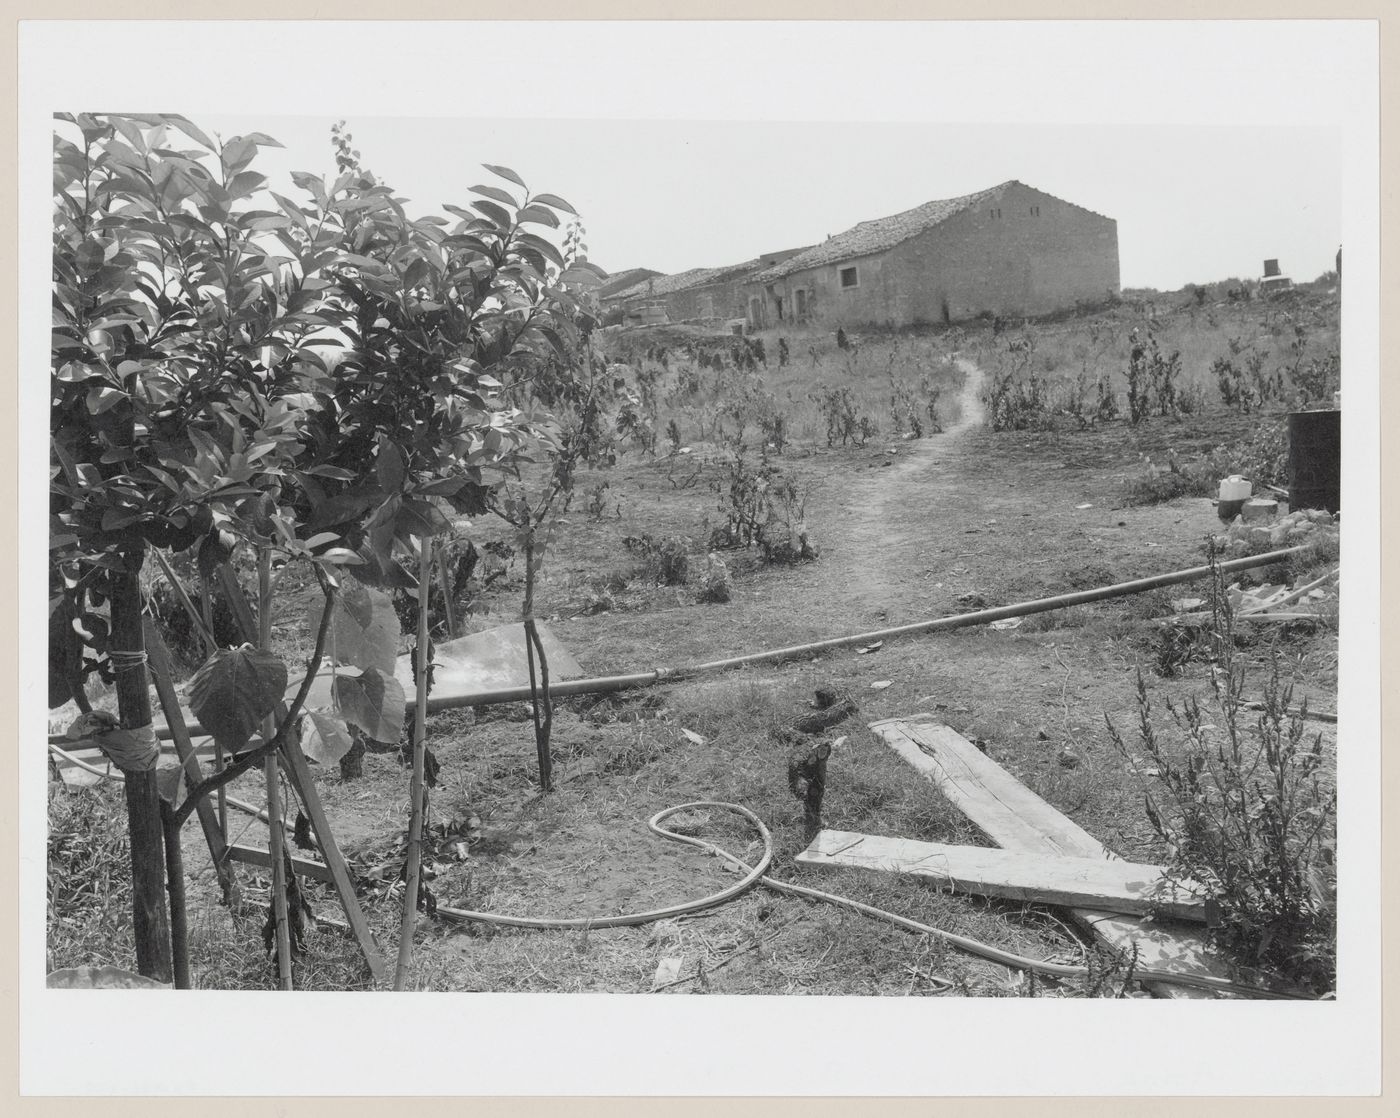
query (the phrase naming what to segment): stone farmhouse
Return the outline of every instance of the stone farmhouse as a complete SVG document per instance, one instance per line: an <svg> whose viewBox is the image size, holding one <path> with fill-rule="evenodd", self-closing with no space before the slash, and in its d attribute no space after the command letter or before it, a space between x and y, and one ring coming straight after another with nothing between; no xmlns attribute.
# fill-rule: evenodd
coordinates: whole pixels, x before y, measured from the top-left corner
<svg viewBox="0 0 1400 1118"><path fill-rule="evenodd" d="M828 327L866 325L898 326L966 320L982 315L1036 316L1107 302L1120 294L1120 277L1116 221L1012 180L975 194L929 202L899 214L866 222L749 276L743 287L744 315L751 330L792 322L812 322Z"/></svg>

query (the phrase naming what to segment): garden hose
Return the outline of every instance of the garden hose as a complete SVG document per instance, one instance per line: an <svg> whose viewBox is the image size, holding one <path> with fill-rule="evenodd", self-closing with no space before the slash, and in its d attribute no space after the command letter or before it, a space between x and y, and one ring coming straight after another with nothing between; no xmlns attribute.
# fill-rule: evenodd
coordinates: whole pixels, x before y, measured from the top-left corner
<svg viewBox="0 0 1400 1118"><path fill-rule="evenodd" d="M547 930L606 928L634 926L689 914L731 901L759 884L781 893L838 905L909 930L932 936L951 947L1015 970L1030 971L1058 978L1092 978L1090 967L1029 958L843 896L778 881L766 874L774 855L772 834L754 812L738 804L715 801L694 801L660 810L647 821L648 828L658 836L702 849L747 872L738 883L708 896L659 909L624 915L551 919L470 911L437 904L435 913L453 920ZM763 856L752 866L712 842L665 828L662 822L683 811L714 808L740 814L755 826L763 842ZM1168 983L1219 993L1280 1000L1308 1000L1306 995L1246 985L1215 977L1139 968L1131 971L1135 981Z"/></svg>
<svg viewBox="0 0 1400 1118"><path fill-rule="evenodd" d="M119 771L115 772L95 766L54 744L50 743L48 747L52 754L75 767L109 781L121 784L124 780L124 775ZM268 818L264 810L228 795L225 799L229 805L265 823ZM291 824L286 825L291 830Z"/></svg>

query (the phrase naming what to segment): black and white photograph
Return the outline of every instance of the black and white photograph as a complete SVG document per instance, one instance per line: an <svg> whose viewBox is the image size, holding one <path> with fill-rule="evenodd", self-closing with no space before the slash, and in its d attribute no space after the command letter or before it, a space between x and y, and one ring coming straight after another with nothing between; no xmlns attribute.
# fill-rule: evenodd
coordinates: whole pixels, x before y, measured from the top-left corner
<svg viewBox="0 0 1400 1118"><path fill-rule="evenodd" d="M22 357L35 364L49 314L48 398L21 382L21 624L47 635L46 681L25 664L24 726L46 719L47 750L23 749L22 991L39 1029L124 1005L194 1036L229 1006L222 1043L281 1018L315 1059L331 1041L306 1034L379 1021L403 1062L360 1084L272 1069L219 1080L224 1093L1037 1093L1363 1093L1378 1084L1378 944L1378 214L1374 24L1114 24L227 24L229 93L191 86L207 24L29 26L21 62ZM76 54L145 37L176 73L60 81L39 70L68 35ZM114 1080L35 1057L40 1092L199 1091L193 1065ZM1025 1033L1039 1051L978 1087L977 1038ZM459 1027L482 1039L447 1058L469 1082L409 1077ZM336 78L335 56L382 41L400 61ZM1317 1039L1315 1067L1267 1053L1288 1031ZM938 1072L906 1056L924 1027L957 1065ZM541 1037L572 1037L554 1067ZM39 411L50 418L42 481Z"/></svg>

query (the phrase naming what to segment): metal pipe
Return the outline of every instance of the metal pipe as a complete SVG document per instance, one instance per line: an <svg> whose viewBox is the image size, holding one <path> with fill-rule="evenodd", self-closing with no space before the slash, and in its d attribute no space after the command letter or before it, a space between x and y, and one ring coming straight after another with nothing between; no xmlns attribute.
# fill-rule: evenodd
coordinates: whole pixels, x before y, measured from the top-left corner
<svg viewBox="0 0 1400 1118"><path fill-rule="evenodd" d="M633 674L554 682L548 688L551 697L609 693L646 687L662 681L674 681L752 664L773 663L843 647L865 644L897 637L947 631L1139 593L1209 577L1213 569L1208 564L1103 587L814 642L670 669L660 668ZM530 686L517 686L428 699L428 712L527 701L532 697ZM1306 544L1218 563L1217 568L1223 575L1281 562L1307 551ZM197 734L202 731L195 725L189 732Z"/></svg>

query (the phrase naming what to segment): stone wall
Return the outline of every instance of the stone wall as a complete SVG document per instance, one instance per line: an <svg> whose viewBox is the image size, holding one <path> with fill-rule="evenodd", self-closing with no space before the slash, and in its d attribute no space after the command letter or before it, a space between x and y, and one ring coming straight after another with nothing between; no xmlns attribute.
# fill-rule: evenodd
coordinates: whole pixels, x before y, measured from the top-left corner
<svg viewBox="0 0 1400 1118"><path fill-rule="evenodd" d="M770 285L748 285L745 306L752 323L752 299L760 299L762 321L753 325L771 327L783 322L807 320L828 326L905 325L966 320L984 313L1034 316L1072 309L1078 304L1102 304L1120 292L1116 222L1019 184L1012 184L995 200L965 211L882 253L788 274Z"/></svg>

